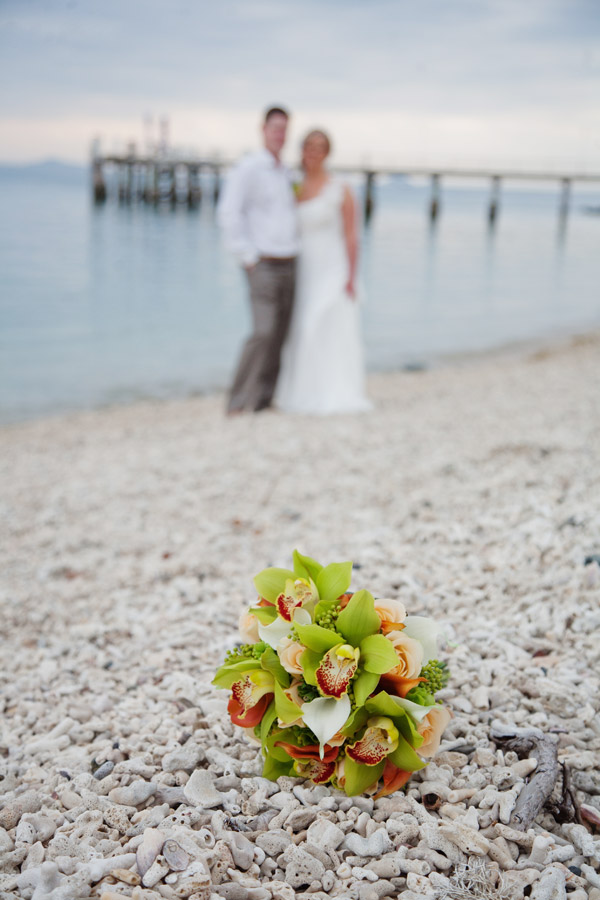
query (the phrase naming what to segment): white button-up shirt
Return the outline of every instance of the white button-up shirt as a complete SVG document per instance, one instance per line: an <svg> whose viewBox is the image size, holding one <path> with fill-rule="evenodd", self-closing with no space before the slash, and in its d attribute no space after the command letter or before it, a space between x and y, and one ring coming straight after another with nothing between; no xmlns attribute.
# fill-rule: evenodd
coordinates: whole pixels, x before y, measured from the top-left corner
<svg viewBox="0 0 600 900"><path fill-rule="evenodd" d="M260 257L294 257L298 252L298 229L296 205L293 190L291 172L286 166L278 162L268 150L264 149L246 157L228 173L218 209L218 218L229 247L238 257L242 265L250 266L256 263Z"/></svg>

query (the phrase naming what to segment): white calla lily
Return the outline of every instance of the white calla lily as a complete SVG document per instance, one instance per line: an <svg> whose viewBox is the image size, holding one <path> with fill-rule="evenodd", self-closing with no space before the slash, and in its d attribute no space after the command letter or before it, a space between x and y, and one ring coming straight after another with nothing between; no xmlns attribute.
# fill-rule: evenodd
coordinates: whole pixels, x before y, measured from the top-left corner
<svg viewBox="0 0 600 900"><path fill-rule="evenodd" d="M290 630L290 623L278 616L271 624L267 625L259 623L258 628L258 632L261 640L268 644L272 648L276 650L281 640L289 634Z"/></svg>
<svg viewBox="0 0 600 900"><path fill-rule="evenodd" d="M279 643L290 633L291 625L289 622L278 616L270 625L258 624L258 632L260 639L266 643L273 649L277 651ZM293 614L293 622L302 625L310 624L312 620L309 612L302 608L297 608Z"/></svg>
<svg viewBox="0 0 600 900"><path fill-rule="evenodd" d="M431 659L437 658L438 646L438 637L444 637L443 631L439 623L430 618L419 616L407 616L404 622L404 627L402 634L420 642L423 648L424 654L422 665L426 665Z"/></svg>
<svg viewBox="0 0 600 900"><path fill-rule="evenodd" d="M324 746L345 724L351 712L351 704L347 694L338 700L331 698L317 698L302 705L302 717L306 726L313 732L319 741L321 759L324 754Z"/></svg>

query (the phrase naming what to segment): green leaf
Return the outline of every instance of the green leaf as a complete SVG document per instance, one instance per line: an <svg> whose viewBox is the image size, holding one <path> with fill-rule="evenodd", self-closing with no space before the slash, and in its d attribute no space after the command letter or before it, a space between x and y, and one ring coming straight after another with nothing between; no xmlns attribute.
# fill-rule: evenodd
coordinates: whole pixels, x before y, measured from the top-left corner
<svg viewBox="0 0 600 900"><path fill-rule="evenodd" d="M407 714L404 717L395 719L395 723L398 729L404 738L413 748L418 749L424 741L424 737L418 733L417 728L411 716Z"/></svg>
<svg viewBox="0 0 600 900"><path fill-rule="evenodd" d="M350 716L344 726L342 732L345 736L349 737L353 736L364 727L369 717L369 713L363 708L357 708Z"/></svg>
<svg viewBox="0 0 600 900"><path fill-rule="evenodd" d="M288 725L297 720L302 715L300 707L298 706L288 698L280 684L275 682L275 704L277 715L283 724Z"/></svg>
<svg viewBox="0 0 600 900"><path fill-rule="evenodd" d="M288 579L295 579L294 573L286 569L272 567L264 570L257 575L254 579L254 584L260 596L272 603L274 603L279 595L285 590L285 584Z"/></svg>
<svg viewBox="0 0 600 900"><path fill-rule="evenodd" d="M263 750L266 755L270 756L279 761L288 763L293 761L286 750L282 747L274 746L279 741L283 741L297 746L297 744L292 735L287 736L288 729L275 729L267 738Z"/></svg>
<svg viewBox="0 0 600 900"><path fill-rule="evenodd" d="M267 647L261 656L260 663L263 669L271 673L277 682L284 687L288 687L290 683L290 675L283 667L276 652L271 647Z"/></svg>
<svg viewBox="0 0 600 900"><path fill-rule="evenodd" d="M381 621L375 610L373 597L366 589L353 594L348 604L337 618L336 626L350 644L356 647L368 636L380 630Z"/></svg>
<svg viewBox="0 0 600 900"><path fill-rule="evenodd" d="M348 796L354 796L362 793L377 782L383 773L385 762L381 762L374 766L368 766L362 763L358 763L346 754L344 762L344 767L345 783L344 790Z"/></svg>
<svg viewBox="0 0 600 900"><path fill-rule="evenodd" d="M397 703L391 695L384 691L380 691L374 696L367 699L365 706L370 715L385 716L393 719L400 718L404 715L404 711L401 706Z"/></svg>
<svg viewBox="0 0 600 900"><path fill-rule="evenodd" d="M317 575L316 584L319 594L320 600L325 601L335 600L340 596L345 593L350 585L352 572L352 562L346 562L342 563L332 563L321 570Z"/></svg>
<svg viewBox="0 0 600 900"><path fill-rule="evenodd" d="M295 628L301 643L311 650L322 654L337 645L343 643L341 636L336 632L330 630L316 624L302 625L296 623Z"/></svg>
<svg viewBox="0 0 600 900"><path fill-rule="evenodd" d="M249 611L254 614L261 624L268 625L276 619L278 614L276 608L272 606L268 606L264 607L251 607Z"/></svg>
<svg viewBox="0 0 600 900"><path fill-rule="evenodd" d="M315 560L307 556L302 555L295 549L293 553L294 569L294 573L299 577L310 579L316 582L317 577L322 569L322 565Z"/></svg>
<svg viewBox="0 0 600 900"><path fill-rule="evenodd" d="M275 781L282 776L293 775L293 761L288 756L286 761L281 761L277 759L270 753L265 759L261 776L271 781Z"/></svg>
<svg viewBox="0 0 600 900"><path fill-rule="evenodd" d="M317 687L316 670L321 662L323 654L307 649L300 655L300 663L302 667L304 679L306 683Z"/></svg>
<svg viewBox="0 0 600 900"><path fill-rule="evenodd" d="M367 672L382 675L394 668L398 665L398 657L391 642L384 635L378 634L371 634L362 640L360 644L361 658L361 664Z"/></svg>
<svg viewBox="0 0 600 900"><path fill-rule="evenodd" d="M397 767L406 771L416 771L422 769L427 765L417 754L404 737L400 736L398 746L387 758Z"/></svg>
<svg viewBox="0 0 600 900"><path fill-rule="evenodd" d="M367 699L377 686L380 678L378 674L366 671L364 671L357 676L353 682L354 695L354 699L357 706L362 707Z"/></svg>
<svg viewBox="0 0 600 900"><path fill-rule="evenodd" d="M274 701L271 701L264 714L260 724L260 734L261 744L264 751L271 727L277 716L276 709Z"/></svg>
<svg viewBox="0 0 600 900"><path fill-rule="evenodd" d="M218 669L212 682L213 685L218 688L229 688L238 681L242 680L245 672L253 671L260 667L258 660L248 659L229 665L225 664Z"/></svg>
<svg viewBox="0 0 600 900"><path fill-rule="evenodd" d="M393 719L401 734L408 743L413 747L418 748L423 742L423 737L419 734L411 716L407 712L393 697L384 691L382 691L366 700L365 707L368 712L369 716L385 716Z"/></svg>

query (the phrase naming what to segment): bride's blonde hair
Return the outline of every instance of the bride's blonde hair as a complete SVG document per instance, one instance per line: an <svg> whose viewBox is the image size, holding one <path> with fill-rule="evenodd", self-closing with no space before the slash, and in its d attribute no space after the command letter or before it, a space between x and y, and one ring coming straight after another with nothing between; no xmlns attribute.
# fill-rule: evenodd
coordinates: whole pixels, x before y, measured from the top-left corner
<svg viewBox="0 0 600 900"><path fill-rule="evenodd" d="M314 137L318 137L324 140L326 147L327 154L331 153L331 141L327 133L322 130L318 129L314 129L309 132L304 138L302 144L303 148L310 139Z"/></svg>

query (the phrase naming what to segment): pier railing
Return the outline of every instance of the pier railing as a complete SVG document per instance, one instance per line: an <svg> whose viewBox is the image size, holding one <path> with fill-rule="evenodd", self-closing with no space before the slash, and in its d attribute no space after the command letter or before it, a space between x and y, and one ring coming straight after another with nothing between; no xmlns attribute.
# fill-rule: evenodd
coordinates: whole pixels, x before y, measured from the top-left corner
<svg viewBox="0 0 600 900"><path fill-rule="evenodd" d="M111 194L106 176L107 168L111 167L116 171L112 182L112 191L121 203L142 202L157 204L161 202L186 203L191 207L197 206L202 200L201 172L208 172L213 177L209 191L213 204L219 200L222 174L232 163L223 159L212 158L183 159L130 155L92 155L92 186L94 202L102 205ZM558 211L561 221L567 221L573 183L600 183L600 174L513 170L410 167L367 167L363 166L334 166L336 172L363 175L365 180L364 199L364 218L368 222L374 210L376 177L381 176L419 177L429 179L431 186L428 214L431 221L435 223L442 209L442 181L456 179L488 181L490 186L487 208L487 220L493 226L499 213L502 183L522 181L556 183L559 193Z"/></svg>

